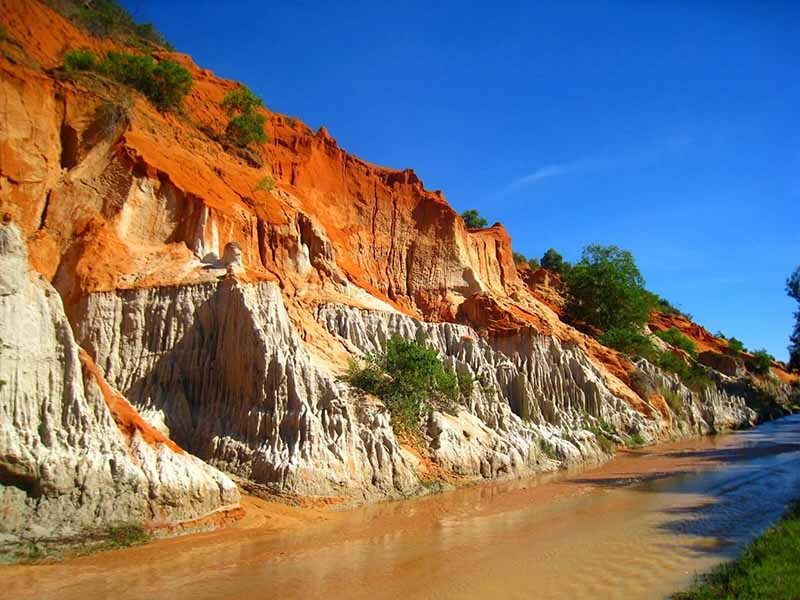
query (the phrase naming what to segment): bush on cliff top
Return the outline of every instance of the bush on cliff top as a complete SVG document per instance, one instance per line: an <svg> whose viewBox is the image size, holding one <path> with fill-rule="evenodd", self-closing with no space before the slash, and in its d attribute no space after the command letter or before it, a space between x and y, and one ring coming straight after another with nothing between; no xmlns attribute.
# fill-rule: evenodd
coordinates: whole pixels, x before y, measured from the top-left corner
<svg viewBox="0 0 800 600"><path fill-rule="evenodd" d="M239 146L246 147L254 143L265 143L269 140L264 130L266 120L265 116L257 110L263 106L263 101L245 86L241 85L240 87L227 93L222 104L230 119L226 129L226 134Z"/></svg>
<svg viewBox="0 0 800 600"><path fill-rule="evenodd" d="M361 362L351 362L344 380L357 389L375 395L383 401L390 413L393 427L402 431L412 431L418 428L420 419L434 407L450 409L460 396L468 396L472 388L472 378L445 368L435 349L420 341L406 339L394 335L387 343L383 353L369 355Z"/></svg>
<svg viewBox="0 0 800 600"><path fill-rule="evenodd" d="M46 0L49 5L66 17L96 37L110 37L120 41L130 43L143 42L156 45L168 49L173 48L159 31L150 23L137 23L126 9L114 0Z"/></svg>
<svg viewBox="0 0 800 600"><path fill-rule="evenodd" d="M732 337L726 341L728 341L728 352L734 356L738 356L741 352L745 350L744 344L741 341L734 337Z"/></svg>
<svg viewBox="0 0 800 600"><path fill-rule="evenodd" d="M70 50L64 54L64 68L68 75L73 76L78 71L95 71L138 90L146 96L161 110L175 110L180 107L185 96L191 91L193 80L190 73L177 62L170 60L155 61L152 56L148 55L119 52L109 52L100 62L90 50Z"/></svg>
<svg viewBox="0 0 800 600"><path fill-rule="evenodd" d="M478 229L488 227L488 221L480 215L477 209L470 209L463 212L461 216L464 221L467 228L472 229Z"/></svg>

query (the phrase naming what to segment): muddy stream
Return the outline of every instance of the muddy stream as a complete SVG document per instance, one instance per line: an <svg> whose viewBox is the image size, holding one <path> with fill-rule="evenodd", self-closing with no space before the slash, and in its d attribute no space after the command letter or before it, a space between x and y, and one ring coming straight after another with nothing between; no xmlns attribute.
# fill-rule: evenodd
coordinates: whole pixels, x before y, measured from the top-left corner
<svg viewBox="0 0 800 600"><path fill-rule="evenodd" d="M506 482L478 485L424 498L378 504L347 511L312 511L248 499L249 516L236 526L220 531L158 541L139 547L103 553L56 564L0 567L0 580L5 598L77 599L81 600L163 598L178 599L347 598L488 598L649 599L666 597L712 566L735 555L749 541L779 517L789 499L800 496L800 416L793 416L746 431L624 452L600 467Z"/></svg>

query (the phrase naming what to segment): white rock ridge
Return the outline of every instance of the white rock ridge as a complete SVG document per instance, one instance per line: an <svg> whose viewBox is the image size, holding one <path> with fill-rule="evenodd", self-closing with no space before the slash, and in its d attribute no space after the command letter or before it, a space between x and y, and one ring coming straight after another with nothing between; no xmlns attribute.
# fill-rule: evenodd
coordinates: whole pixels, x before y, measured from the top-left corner
<svg viewBox="0 0 800 600"><path fill-rule="evenodd" d="M357 501L400 496L420 491L420 462L395 438L386 409L379 403L356 393L338 379L334 368L306 349L289 318L276 283L247 284L229 278L213 283L98 293L85 296L73 311L77 340L93 355L106 378L153 424L196 455L221 468L280 491L304 495L342 496ZM554 468L561 462L596 461L605 455L596 435L599 427L613 428L618 443L636 435L646 443L671 435L687 435L712 431L716 422L742 427L752 419L741 399L718 393L681 427L673 427L682 415L669 420L652 407L650 416L639 413L609 391L602 376L578 347L524 328L512 336L484 339L468 326L449 323L427 323L394 312L324 304L316 312L317 321L353 355L380 351L391 335L425 339L436 348L448 366L478 379L468 402L452 415L434 411L424 428L424 450L443 472L465 477L495 478Z"/></svg>
<svg viewBox="0 0 800 600"><path fill-rule="evenodd" d="M82 361L59 295L45 279L29 273L25 246L15 225L0 225L0 450L0 541L12 544L26 538L59 539L107 526L134 523L160 526L199 518L218 510L238 506L239 491L229 478L167 440L154 441L146 428L136 427L137 413L103 381L87 355ZM129 418L124 432L112 413L112 406L120 418Z"/></svg>
<svg viewBox="0 0 800 600"><path fill-rule="evenodd" d="M241 284L228 277L219 283L144 289L93 294L83 299L76 310L75 325L80 344L93 354L109 382L123 392L142 414L190 451L213 464L254 481L272 485L280 491L309 495L339 495L361 500L406 495L420 485L414 467L416 459L399 446L384 408L380 404L357 401L326 365L308 353L292 327L279 288L273 283Z"/></svg>

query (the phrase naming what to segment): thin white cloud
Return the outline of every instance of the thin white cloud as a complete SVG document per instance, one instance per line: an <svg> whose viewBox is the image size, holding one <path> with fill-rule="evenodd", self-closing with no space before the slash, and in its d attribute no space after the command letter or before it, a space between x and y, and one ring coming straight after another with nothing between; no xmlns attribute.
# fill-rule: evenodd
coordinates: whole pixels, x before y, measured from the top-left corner
<svg viewBox="0 0 800 600"><path fill-rule="evenodd" d="M546 179L570 175L580 175L593 172L611 170L651 160L671 151L690 145L693 141L691 137L685 136L676 136L616 154L597 155L573 161L555 164L546 165L514 180L505 188L505 192L513 192Z"/></svg>

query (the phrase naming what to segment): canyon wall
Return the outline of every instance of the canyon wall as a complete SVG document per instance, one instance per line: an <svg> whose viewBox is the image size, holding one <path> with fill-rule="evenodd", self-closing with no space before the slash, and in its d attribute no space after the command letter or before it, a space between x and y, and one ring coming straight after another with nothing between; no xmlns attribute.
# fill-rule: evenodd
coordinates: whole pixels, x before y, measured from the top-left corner
<svg viewBox="0 0 800 600"><path fill-rule="evenodd" d="M111 524L125 518L140 522L180 522L237 504L237 491L221 469L284 495L332 497L357 502L422 493L441 483L510 476L605 458L614 444L637 444L752 425L758 417L746 404L751 385L721 374L715 386L698 393L646 362L634 362L564 322L557 276L516 267L505 228L468 229L441 192L426 190L414 171L376 166L346 153L324 127L315 132L297 120L264 109L269 142L249 151L232 148L223 140L227 117L220 102L237 85L195 65L188 56L156 49L153 56L177 60L191 72L195 84L180 114L158 112L143 96L97 73L66 74L62 68L64 50L83 47L99 52L123 48L118 41L92 37L39 1L0 0L0 16L7 35L0 42L0 210L3 220L3 266L0 433L0 494L6 534L66 536L88 525ZM430 412L418 436L397 435L383 403L342 382L349 361L382 350L391 335L428 340L448 366L476 381L460 405ZM703 350L722 357L726 345L692 323L656 314L652 329L677 325L704 342ZM271 190L258 185L267 177L275 182ZM793 380L775 364L775 375Z"/></svg>

